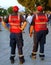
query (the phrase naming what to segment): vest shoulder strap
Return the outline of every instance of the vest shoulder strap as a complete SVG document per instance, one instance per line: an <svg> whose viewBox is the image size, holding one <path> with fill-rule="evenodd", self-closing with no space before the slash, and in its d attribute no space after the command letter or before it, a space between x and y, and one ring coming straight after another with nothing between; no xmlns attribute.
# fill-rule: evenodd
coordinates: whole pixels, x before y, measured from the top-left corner
<svg viewBox="0 0 51 65"><path fill-rule="evenodd" d="M20 14L18 12L18 20L20 20Z"/></svg>
<svg viewBox="0 0 51 65"><path fill-rule="evenodd" d="M38 19L38 15L36 13L35 17L36 15L36 19Z"/></svg>
<svg viewBox="0 0 51 65"><path fill-rule="evenodd" d="M9 15L9 22L11 19L11 15Z"/></svg>
<svg viewBox="0 0 51 65"><path fill-rule="evenodd" d="M48 19L47 14L45 14L46 18L47 19Z"/></svg>
<svg viewBox="0 0 51 65"><path fill-rule="evenodd" d="M14 15L9 15L9 20L11 20L11 16L16 16ZM18 16L18 20L20 20L20 14L16 15Z"/></svg>

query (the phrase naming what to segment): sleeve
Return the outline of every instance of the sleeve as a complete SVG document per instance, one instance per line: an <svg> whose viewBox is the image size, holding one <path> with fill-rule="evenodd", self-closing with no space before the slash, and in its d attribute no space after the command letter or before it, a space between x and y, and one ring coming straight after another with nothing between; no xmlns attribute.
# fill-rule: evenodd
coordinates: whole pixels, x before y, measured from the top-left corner
<svg viewBox="0 0 51 65"><path fill-rule="evenodd" d="M21 14L20 17L21 22L25 22L26 20Z"/></svg>
<svg viewBox="0 0 51 65"><path fill-rule="evenodd" d="M32 21L30 25L34 25L35 23L34 19L35 21L35 16L33 16Z"/></svg>
<svg viewBox="0 0 51 65"><path fill-rule="evenodd" d="M48 19L49 20L51 20L51 14L49 14Z"/></svg>

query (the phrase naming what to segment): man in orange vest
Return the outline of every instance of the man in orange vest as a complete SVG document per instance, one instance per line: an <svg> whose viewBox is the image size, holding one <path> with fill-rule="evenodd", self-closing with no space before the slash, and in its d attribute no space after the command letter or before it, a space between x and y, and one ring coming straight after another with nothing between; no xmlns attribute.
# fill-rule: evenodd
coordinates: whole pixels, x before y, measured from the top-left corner
<svg viewBox="0 0 51 65"><path fill-rule="evenodd" d="M39 56L41 59L42 60L44 60L45 55L44 54L44 45L46 42L46 35L48 34L48 30L47 25L48 19L46 14L41 11L43 11L43 7L42 6L38 6L37 8L38 12L34 15L31 25L30 30L30 38L32 36L32 32L34 29L34 43L32 52L31 57L34 59L36 59L36 55L38 50L38 45L40 45L40 50L39 53L40 51Z"/></svg>
<svg viewBox="0 0 51 65"><path fill-rule="evenodd" d="M6 22L2 22L2 25L7 29L10 31L10 42L11 52L11 56L10 57L11 63L14 63L14 59L15 55L16 46L17 44L19 57L20 63L21 64L23 64L25 60L24 61L23 49L22 51L23 47L23 41L22 32L24 29L26 25L27 24L25 18L24 20L23 16L19 15L18 12L19 8L17 6L13 6L12 8L13 10L13 14L8 16L8 18L7 16L5 20L4 21ZM9 29L7 28L6 23L9 23L9 27L10 25ZM23 22L23 26L22 24Z"/></svg>

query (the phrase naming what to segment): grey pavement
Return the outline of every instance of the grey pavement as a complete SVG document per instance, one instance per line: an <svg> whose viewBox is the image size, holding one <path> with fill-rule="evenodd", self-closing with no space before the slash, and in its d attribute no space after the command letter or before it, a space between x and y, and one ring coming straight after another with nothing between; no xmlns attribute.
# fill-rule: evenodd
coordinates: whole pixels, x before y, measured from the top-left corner
<svg viewBox="0 0 51 65"><path fill-rule="evenodd" d="M46 40L47 38L46 42L45 47L45 60L44 61L40 60L39 55L39 50L38 48L37 56L36 60L32 60L30 57L31 51L32 53L33 41L33 37L31 38L29 37L28 30L28 24L25 30L24 29L25 33L23 33L24 45L23 50L25 59L25 63L22 65L51 65L51 27L49 26L48 25L49 31L49 35L48 33ZM0 31L0 65L11 65L13 64L11 64L9 59L10 55L10 51L9 40L10 42L9 35L10 35L9 31L8 31L2 27L2 31ZM12 65L21 65L19 63L18 53L16 48L16 52L15 63Z"/></svg>

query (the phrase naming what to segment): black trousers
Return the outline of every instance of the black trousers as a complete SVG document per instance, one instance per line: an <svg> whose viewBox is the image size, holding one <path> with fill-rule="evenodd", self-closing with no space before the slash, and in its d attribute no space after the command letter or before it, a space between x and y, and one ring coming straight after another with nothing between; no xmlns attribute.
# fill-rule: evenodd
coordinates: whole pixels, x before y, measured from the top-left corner
<svg viewBox="0 0 51 65"><path fill-rule="evenodd" d="M18 49L18 54L21 55L23 54L23 49L22 51L23 45L23 40L22 33L11 33L10 36L10 43L11 51L11 55L15 55L16 45Z"/></svg>
<svg viewBox="0 0 51 65"><path fill-rule="evenodd" d="M44 45L46 42L46 35L44 29L43 31L35 32L34 37L33 41L34 39L33 51L33 52L37 52L38 50L38 45L40 45L40 50L39 51L40 53L44 53Z"/></svg>

